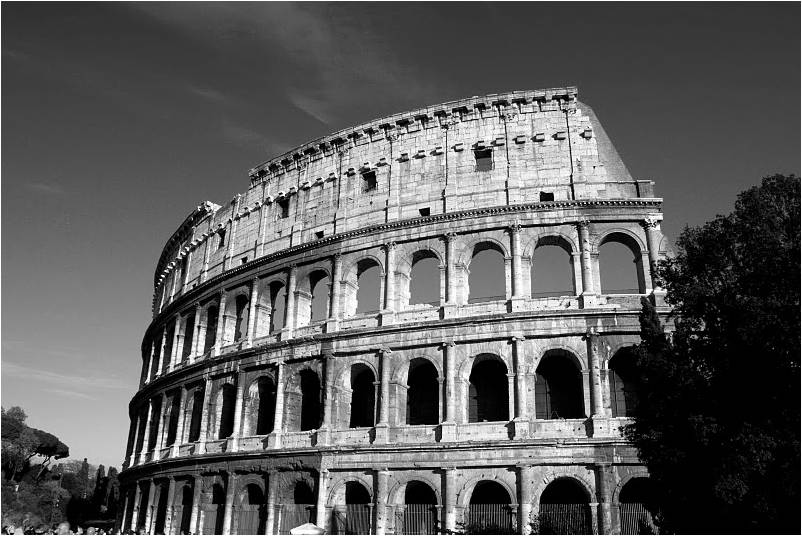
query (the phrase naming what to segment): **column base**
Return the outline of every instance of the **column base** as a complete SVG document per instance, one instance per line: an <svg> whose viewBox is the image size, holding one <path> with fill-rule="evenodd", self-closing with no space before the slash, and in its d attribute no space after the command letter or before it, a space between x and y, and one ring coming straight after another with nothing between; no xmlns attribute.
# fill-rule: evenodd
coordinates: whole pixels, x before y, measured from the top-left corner
<svg viewBox="0 0 802 536"><path fill-rule="evenodd" d="M225 452L237 452L239 447L238 442L238 438L232 437L230 437L226 439Z"/></svg>
<svg viewBox="0 0 802 536"><path fill-rule="evenodd" d="M395 323L395 311L384 310L379 313L380 317L380 325L382 326L389 325Z"/></svg>
<svg viewBox="0 0 802 536"><path fill-rule="evenodd" d="M510 311L514 312L527 310L527 298L523 297L513 297L509 299L510 307Z"/></svg>
<svg viewBox="0 0 802 536"><path fill-rule="evenodd" d="M281 448L281 436L280 432L273 432L268 435L267 441L268 439L268 448Z"/></svg>
<svg viewBox="0 0 802 536"><path fill-rule="evenodd" d="M293 336L293 330L290 328L283 328L279 331L277 339L280 341L285 341L291 339Z"/></svg>
<svg viewBox="0 0 802 536"><path fill-rule="evenodd" d="M315 436L315 446L325 446L330 444L330 432L329 428L324 426L317 430Z"/></svg>
<svg viewBox="0 0 802 536"><path fill-rule="evenodd" d="M386 423L377 423L374 428L375 434L374 438L373 443L387 443L389 440L389 425Z"/></svg>
<svg viewBox="0 0 802 536"><path fill-rule="evenodd" d="M337 319L330 319L326 321L325 328L325 332L327 333L331 333L339 331L339 320Z"/></svg>
<svg viewBox="0 0 802 536"><path fill-rule="evenodd" d="M458 306L453 303L444 303L442 307L443 318L447 319L449 318L453 318L457 317Z"/></svg>
<svg viewBox="0 0 802 536"><path fill-rule="evenodd" d="M440 424L440 436L439 441L456 441L457 437L457 427L455 422L447 421Z"/></svg>
<svg viewBox="0 0 802 536"><path fill-rule="evenodd" d="M618 422L608 417L601 415L594 415L589 420L589 436L594 437L608 437L612 436L616 437L619 435L618 426Z"/></svg>
<svg viewBox="0 0 802 536"><path fill-rule="evenodd" d="M583 294L579 296L579 300L580 308L588 308L593 307L599 305L598 295L594 294L587 294L583 293Z"/></svg>
<svg viewBox="0 0 802 536"><path fill-rule="evenodd" d="M517 439L525 439L529 437L530 425L529 420L521 417L517 417L513 420L514 438Z"/></svg>

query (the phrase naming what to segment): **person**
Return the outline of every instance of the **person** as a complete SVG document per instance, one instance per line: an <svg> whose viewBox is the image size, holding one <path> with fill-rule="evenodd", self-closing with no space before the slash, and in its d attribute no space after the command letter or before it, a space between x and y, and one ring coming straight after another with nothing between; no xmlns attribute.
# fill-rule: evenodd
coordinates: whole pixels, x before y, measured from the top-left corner
<svg viewBox="0 0 802 536"><path fill-rule="evenodd" d="M70 534L70 527L68 522L60 522L57 527L56 534L62 535L66 535Z"/></svg>

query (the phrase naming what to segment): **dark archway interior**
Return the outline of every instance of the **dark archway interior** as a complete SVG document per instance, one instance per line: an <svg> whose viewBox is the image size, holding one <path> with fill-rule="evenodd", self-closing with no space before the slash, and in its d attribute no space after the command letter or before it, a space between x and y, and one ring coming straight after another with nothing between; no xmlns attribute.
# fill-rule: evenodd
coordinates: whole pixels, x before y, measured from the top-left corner
<svg viewBox="0 0 802 536"><path fill-rule="evenodd" d="M645 505L651 511L653 510L656 502L656 492L652 481L647 477L637 477L629 480L622 488L619 495L619 503L637 503Z"/></svg>
<svg viewBox="0 0 802 536"><path fill-rule="evenodd" d="M195 326L195 312L189 314L185 322L184 335L184 339L181 356L183 361L187 360L191 353L192 349L192 342L194 338Z"/></svg>
<svg viewBox="0 0 802 536"><path fill-rule="evenodd" d="M438 259L430 252L417 252L413 257L413 263L410 275L410 304L422 304L426 303L434 305L438 304L440 299L440 264Z"/></svg>
<svg viewBox="0 0 802 536"><path fill-rule="evenodd" d="M637 355L634 347L628 347L618 351L609 363L609 381L612 413L612 417L624 417L633 416L638 402L640 382L638 378L637 363Z"/></svg>
<svg viewBox="0 0 802 536"><path fill-rule="evenodd" d="M247 485L246 492L245 496L246 504L250 505L259 506L265 504L265 497L261 487L256 484L251 483Z"/></svg>
<svg viewBox="0 0 802 536"><path fill-rule="evenodd" d="M428 484L418 481L411 481L406 485L404 498L405 504L437 504L437 498L435 493Z"/></svg>
<svg viewBox="0 0 802 536"><path fill-rule="evenodd" d="M500 421L505 421L509 419L507 370L505 365L495 358L481 360L479 355L474 363L470 376L469 399L469 422Z"/></svg>
<svg viewBox="0 0 802 536"><path fill-rule="evenodd" d="M321 421L321 388L320 381L317 374L310 370L305 370L300 373L301 401L301 431L313 430L319 428Z"/></svg>
<svg viewBox="0 0 802 536"><path fill-rule="evenodd" d="M216 514L214 517L214 534L222 534L224 517L225 497L225 490L221 484L214 484L212 491L212 504L216 506Z"/></svg>
<svg viewBox="0 0 802 536"><path fill-rule="evenodd" d="M277 282L270 285L270 301L271 305L269 330L271 333L284 327L285 323L286 291L284 285Z"/></svg>
<svg viewBox="0 0 802 536"><path fill-rule="evenodd" d="M156 515L154 527L154 534L163 534L165 531L165 527L167 511L168 497L168 488L166 484L161 484L159 487L159 497L156 511Z"/></svg>
<svg viewBox="0 0 802 536"><path fill-rule="evenodd" d="M376 312L381 309L380 298L380 278L381 270L378 264L370 260L363 260L358 264L357 277L357 292L356 297L357 303L355 313L359 314Z"/></svg>
<svg viewBox="0 0 802 536"><path fill-rule="evenodd" d="M315 322L324 320L328 317L329 295L329 277L325 272L319 271L310 275L310 279L311 307L310 322Z"/></svg>
<svg viewBox="0 0 802 536"><path fill-rule="evenodd" d="M154 419L151 424L149 437L148 440L148 451L155 449L158 436L158 417L154 417ZM158 398L153 401L152 412L153 416L160 416L162 408L162 403L161 398Z"/></svg>
<svg viewBox="0 0 802 536"><path fill-rule="evenodd" d="M220 422L218 434L218 439L222 439L230 437L233 433L236 389L232 384L224 384L221 388L221 399Z"/></svg>
<svg viewBox="0 0 802 536"><path fill-rule="evenodd" d="M439 391L438 373L433 364L428 360L418 358L411 361L409 366L407 398L407 423L411 425L428 424L437 424L439 420Z"/></svg>
<svg viewBox="0 0 802 536"><path fill-rule="evenodd" d="M218 308L215 306L210 306L207 311L207 317L206 328L203 353L205 353L212 349L215 343L218 315Z"/></svg>
<svg viewBox="0 0 802 536"><path fill-rule="evenodd" d="M179 418L180 408L180 398L177 394L172 397L170 408L169 421L167 431L167 435L165 443L168 447L175 443Z"/></svg>
<svg viewBox="0 0 802 536"><path fill-rule="evenodd" d="M314 504L316 501L313 491L307 483L303 481L299 481L294 484L293 496L294 504Z"/></svg>
<svg viewBox="0 0 802 536"><path fill-rule="evenodd" d="M628 294L645 292L639 265L639 246L630 236L620 233L615 233L605 237L604 243L599 246L599 265L601 292L605 294Z"/></svg>
<svg viewBox="0 0 802 536"><path fill-rule="evenodd" d="M540 245L536 248L532 259L531 276L531 293L533 298L571 295L575 294L570 253L561 245L554 243Z"/></svg>
<svg viewBox="0 0 802 536"><path fill-rule="evenodd" d="M581 418L585 417L584 404L584 396L581 373L569 355L562 351L552 351L546 353L539 363L536 372L536 419Z"/></svg>
<svg viewBox="0 0 802 536"><path fill-rule="evenodd" d="M471 496L470 504L511 504L511 499L509 494L503 486L497 482L489 481L480 481L475 486Z"/></svg>
<svg viewBox="0 0 802 536"><path fill-rule="evenodd" d="M191 513L193 502L193 488L191 484L188 484L183 486L181 494L181 516L179 526L180 533L189 534L190 530Z"/></svg>
<svg viewBox="0 0 802 536"><path fill-rule="evenodd" d="M371 499L368 490L359 482L352 481L345 484L345 498L346 504L371 504Z"/></svg>
<svg viewBox="0 0 802 536"><path fill-rule="evenodd" d="M351 428L366 427L374 426L375 388L375 377L372 371L366 365L358 364L352 367L351 372L351 412L349 425Z"/></svg>
<svg viewBox="0 0 802 536"><path fill-rule="evenodd" d="M258 389L259 403L256 430L256 435L264 435L273 431L275 411L275 406L276 390L274 382L269 377L263 377L258 380Z"/></svg>
<svg viewBox="0 0 802 536"><path fill-rule="evenodd" d="M188 440L190 442L198 441L200 437L200 432L204 399L204 393L203 389L196 389L193 395L192 406L192 410Z"/></svg>
<svg viewBox="0 0 802 536"><path fill-rule="evenodd" d="M248 311L248 298L244 295L240 295L236 297L235 308L235 318L234 341L240 341L245 335L245 331L248 329L246 324L247 320L246 316Z"/></svg>
<svg viewBox="0 0 802 536"><path fill-rule="evenodd" d="M587 504L589 501L588 493L581 484L572 478L560 478L550 483L543 492L540 499L540 504Z"/></svg>

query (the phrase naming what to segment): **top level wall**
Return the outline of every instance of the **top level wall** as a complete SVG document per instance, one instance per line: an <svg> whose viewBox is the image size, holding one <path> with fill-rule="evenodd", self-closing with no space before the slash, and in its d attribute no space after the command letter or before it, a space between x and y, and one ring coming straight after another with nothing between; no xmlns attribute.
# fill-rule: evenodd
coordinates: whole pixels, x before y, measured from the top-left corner
<svg viewBox="0 0 802 536"><path fill-rule="evenodd" d="M553 200L653 198L652 182L633 180L590 108L576 100L576 87L475 97L383 118L310 142L250 170L251 187L222 206L207 202L195 209L165 245L155 273L154 315L167 302L203 281L235 266L295 245L372 225L399 220L484 207L536 202L553 196ZM489 150L492 156L492 170L477 170L476 149ZM365 173L375 173L375 188L368 189Z"/></svg>

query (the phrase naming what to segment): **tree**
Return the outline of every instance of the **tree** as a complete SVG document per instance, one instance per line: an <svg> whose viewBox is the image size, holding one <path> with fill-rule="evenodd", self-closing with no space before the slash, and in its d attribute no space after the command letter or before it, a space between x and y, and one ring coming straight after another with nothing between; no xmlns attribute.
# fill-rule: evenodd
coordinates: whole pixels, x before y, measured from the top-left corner
<svg viewBox="0 0 802 536"><path fill-rule="evenodd" d="M37 479L41 476L52 458L59 459L69 455L69 448L55 436L47 432L30 427L25 424L27 416L21 408L14 406L7 411L2 408L2 452L4 477L14 480L19 480L30 467L30 460L35 456L45 457L41 467L37 475Z"/></svg>
<svg viewBox="0 0 802 536"><path fill-rule="evenodd" d="M800 365L800 182L795 176L774 175L739 195L734 212L696 228L686 228L678 239L677 257L661 262L656 271L667 292L666 300L673 308L675 327L672 338L667 337L652 305L644 299L638 362L642 393L632 424L625 428L625 435L636 446L659 491L662 510L658 520L662 532L691 533L800 533Z"/></svg>

